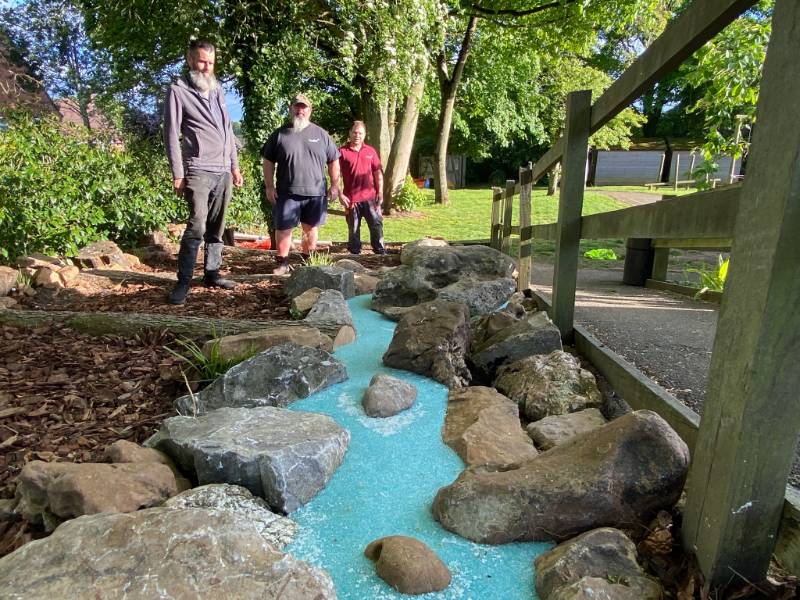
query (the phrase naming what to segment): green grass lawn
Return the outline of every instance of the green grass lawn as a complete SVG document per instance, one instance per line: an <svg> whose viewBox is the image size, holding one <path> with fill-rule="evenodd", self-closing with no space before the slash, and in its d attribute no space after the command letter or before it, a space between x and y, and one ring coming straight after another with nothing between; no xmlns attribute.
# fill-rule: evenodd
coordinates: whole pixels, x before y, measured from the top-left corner
<svg viewBox="0 0 800 600"><path fill-rule="evenodd" d="M387 242L408 242L428 236L439 237L452 241L488 239L490 234L492 195L491 188L450 190L450 203L446 206L433 204L433 190L424 190L427 200L410 215L403 214L387 216L384 220L384 237ZM534 224L549 223L557 220L558 196L547 197L545 188L533 190L532 220ZM585 193L583 214L587 215L624 208L626 205L595 191ZM344 217L339 215L329 215L327 223L320 230L320 240L343 241L347 239L347 229ZM368 231L366 225L362 223L362 241L368 242ZM517 223L518 202L514 202L513 223Z"/></svg>

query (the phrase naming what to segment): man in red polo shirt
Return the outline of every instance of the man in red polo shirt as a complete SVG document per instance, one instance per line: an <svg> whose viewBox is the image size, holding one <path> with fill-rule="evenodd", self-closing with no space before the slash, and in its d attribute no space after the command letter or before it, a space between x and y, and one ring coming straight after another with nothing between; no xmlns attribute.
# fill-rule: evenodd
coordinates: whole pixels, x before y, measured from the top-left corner
<svg viewBox="0 0 800 600"><path fill-rule="evenodd" d="M370 233L370 243L375 254L384 254L381 203L383 192L383 178L380 157L374 148L364 143L366 129L363 121L354 121L349 134L349 142L339 149L341 172L344 184L344 191L339 198L345 208L349 234L348 247L351 254L361 254L360 226L362 217L366 220Z"/></svg>

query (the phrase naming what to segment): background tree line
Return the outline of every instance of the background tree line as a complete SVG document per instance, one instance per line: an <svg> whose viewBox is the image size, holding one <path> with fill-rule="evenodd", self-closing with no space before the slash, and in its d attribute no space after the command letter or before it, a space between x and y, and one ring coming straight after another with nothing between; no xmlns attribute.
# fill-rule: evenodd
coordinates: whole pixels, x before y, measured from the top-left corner
<svg viewBox="0 0 800 600"><path fill-rule="evenodd" d="M183 69L184 52L189 38L208 38L218 46L217 75L240 93L244 108L242 131L253 156L270 131L286 117L287 100L296 90L308 91L315 103L314 121L343 135L354 118L368 122L369 142L379 149L386 171L386 210L403 184L414 151L435 156L436 202L448 202L444 160L449 152L467 155L473 173L487 179L492 170L515 174L517 166L536 159L561 133L566 93L588 87L596 98L663 29L667 22L688 4L688 0L298 0L190 0L180 3L151 0L27 0L2 12L9 38L54 95L75 99L88 124L88 105L96 102L124 131L157 141L161 98L169 81ZM735 134L742 121L753 124L759 78L768 36L772 0L764 0L593 137L595 147L625 146L631 135L702 137L708 159L721 152L746 151L746 138ZM250 181L260 188L258 161L253 159ZM553 191L558 167L550 178Z"/></svg>

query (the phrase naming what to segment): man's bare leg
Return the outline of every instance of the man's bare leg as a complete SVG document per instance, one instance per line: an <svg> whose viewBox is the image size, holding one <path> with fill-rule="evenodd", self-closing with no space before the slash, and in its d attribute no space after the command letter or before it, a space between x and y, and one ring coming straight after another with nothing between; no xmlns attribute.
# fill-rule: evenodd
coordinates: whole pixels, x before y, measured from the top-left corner
<svg viewBox="0 0 800 600"><path fill-rule="evenodd" d="M302 254L308 255L313 251L315 251L318 239L318 227L305 224L302 224L303 233L302 242Z"/></svg>
<svg viewBox="0 0 800 600"><path fill-rule="evenodd" d="M292 243L291 237L292 235L292 229L288 229L286 230L276 230L275 234L277 246L277 257L278 265L273 271L274 274L280 275L284 275L288 273L290 269L288 262L288 255L291 249Z"/></svg>

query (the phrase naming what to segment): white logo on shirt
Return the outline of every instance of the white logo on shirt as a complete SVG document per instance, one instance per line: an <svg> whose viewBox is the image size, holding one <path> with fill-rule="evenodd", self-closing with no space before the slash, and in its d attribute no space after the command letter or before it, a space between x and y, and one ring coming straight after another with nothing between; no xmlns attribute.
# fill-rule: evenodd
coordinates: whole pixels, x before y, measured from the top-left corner
<svg viewBox="0 0 800 600"><path fill-rule="evenodd" d="M368 159L372 159L373 157L373 155L366 155L367 160Z"/></svg>
<svg viewBox="0 0 800 600"><path fill-rule="evenodd" d="M308 138L308 141L314 143L319 142L320 140L320 138Z"/></svg>

